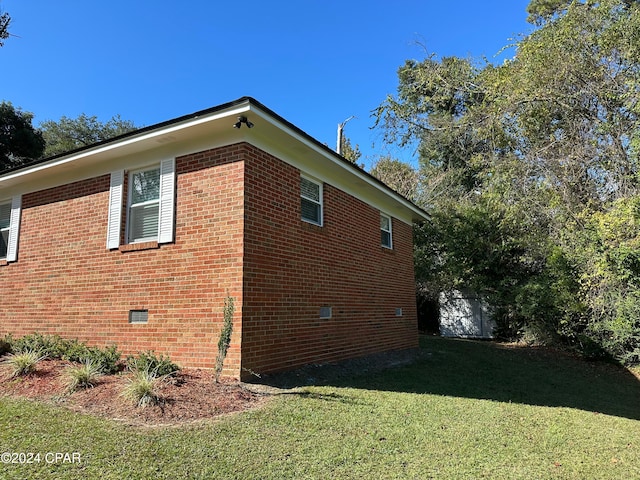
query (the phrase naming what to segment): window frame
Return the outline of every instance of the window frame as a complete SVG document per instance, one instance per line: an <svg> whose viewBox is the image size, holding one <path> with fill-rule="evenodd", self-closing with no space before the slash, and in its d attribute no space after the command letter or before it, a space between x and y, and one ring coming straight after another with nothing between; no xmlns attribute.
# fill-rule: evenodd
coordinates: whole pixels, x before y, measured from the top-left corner
<svg viewBox="0 0 640 480"><path fill-rule="evenodd" d="M18 261L18 252L20 228L22 204L22 195L14 195L11 199L2 200L1 205L9 205L9 223L7 228L1 229L8 232L7 237L5 256L0 257L0 260L7 263Z"/></svg>
<svg viewBox="0 0 640 480"><path fill-rule="evenodd" d="M381 241L381 247L389 249L393 249L393 238L392 217L381 212L380 213L380 229L381 235L380 239ZM389 229L384 229L382 225L382 220L383 218L388 220ZM383 241L383 237L384 233L388 235L389 241L387 245Z"/></svg>
<svg viewBox="0 0 640 480"><path fill-rule="evenodd" d="M127 203L126 214L125 237L125 244L131 244L158 241L159 237L160 211L160 203L162 194L160 185L162 178L161 166L159 163L154 165L129 171L127 177ZM158 213L158 227L154 236L133 239L131 230L132 226L131 220L133 208L143 208L152 205L157 205ZM132 203L133 197L133 176L140 173L155 171L153 170L158 170L158 195L156 199L144 201L134 204Z"/></svg>
<svg viewBox="0 0 640 480"><path fill-rule="evenodd" d="M302 221L315 225L322 227L323 225L324 206L323 201L323 183L306 175L302 174L300 176L300 186L301 210L300 217ZM305 218L303 209L302 208L302 203L305 201L310 202L319 208L319 221L316 222L315 220L309 218ZM302 185L303 179L317 186L318 188L318 192L319 200L316 200L307 196L305 196L302 190Z"/></svg>
<svg viewBox="0 0 640 480"><path fill-rule="evenodd" d="M108 205L108 213L106 237L106 249L111 250L127 250L127 245L138 246L148 244L156 247L162 244L173 243L175 239L175 232L176 170L176 158L165 158L156 163L129 170L115 170L110 173L110 181ZM157 169L159 164L160 169L159 184L158 225L157 236L132 241L129 235L131 218L130 211L132 195L131 180L136 173ZM155 203L155 200L147 203Z"/></svg>
<svg viewBox="0 0 640 480"><path fill-rule="evenodd" d="M6 240L5 244L6 250L3 254L0 250L0 260L6 260L9 253L9 241L11 233L11 220L12 200L0 201L0 207L8 206L8 222L5 228L0 227L0 236L6 231Z"/></svg>

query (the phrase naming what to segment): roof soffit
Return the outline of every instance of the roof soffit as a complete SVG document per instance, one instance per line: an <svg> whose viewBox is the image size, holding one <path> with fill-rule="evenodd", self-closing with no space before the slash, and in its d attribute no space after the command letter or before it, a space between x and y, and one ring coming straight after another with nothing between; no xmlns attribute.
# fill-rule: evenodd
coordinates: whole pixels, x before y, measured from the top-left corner
<svg viewBox="0 0 640 480"><path fill-rule="evenodd" d="M251 98L244 97L233 102L138 130L111 140L0 175L0 191L7 190L31 191L42 188L44 184L85 172L87 176L104 173L115 169L122 159L134 158L155 151L177 156L195 152L208 147L245 141L278 157L311 175L334 185L390 214L408 221L426 219L428 215L409 201L400 196L359 168L351 164L295 126ZM253 124L253 128L232 128L240 115L247 116Z"/></svg>

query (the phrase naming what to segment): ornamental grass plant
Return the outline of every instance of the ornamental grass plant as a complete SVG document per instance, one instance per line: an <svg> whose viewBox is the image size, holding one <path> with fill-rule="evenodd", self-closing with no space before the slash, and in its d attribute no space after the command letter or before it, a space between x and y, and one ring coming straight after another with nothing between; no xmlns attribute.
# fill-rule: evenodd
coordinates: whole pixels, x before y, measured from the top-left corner
<svg viewBox="0 0 640 480"><path fill-rule="evenodd" d="M71 365L66 368L62 374L68 391L73 392L79 389L90 388L96 385L102 375L100 365L90 359L86 359L85 361L79 364Z"/></svg>
<svg viewBox="0 0 640 480"><path fill-rule="evenodd" d="M8 369L10 378L27 375L34 372L38 363L46 357L40 351L32 350L25 350L25 351L8 354L0 363L0 364Z"/></svg>
<svg viewBox="0 0 640 480"><path fill-rule="evenodd" d="M159 384L163 377L158 377L154 371L146 370L134 370L121 394L124 398L134 403L139 407L146 407L150 405L158 405L161 401L161 397L158 391Z"/></svg>

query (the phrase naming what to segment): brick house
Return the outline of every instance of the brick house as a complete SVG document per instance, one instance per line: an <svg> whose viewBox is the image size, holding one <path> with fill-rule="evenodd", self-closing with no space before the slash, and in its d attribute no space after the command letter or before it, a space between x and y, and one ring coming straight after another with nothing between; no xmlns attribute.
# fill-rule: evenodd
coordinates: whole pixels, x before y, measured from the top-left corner
<svg viewBox="0 0 640 480"><path fill-rule="evenodd" d="M226 297L235 299L234 330L223 374L244 379L251 372L266 373L318 362L325 362L417 346L417 326L412 248L412 222L426 220L426 213L250 97L131 132L122 136L0 174L0 279L4 287L0 311L0 334L19 336L35 332L79 339L98 346L115 344L125 353L151 350L168 355L182 366L213 368Z"/></svg>

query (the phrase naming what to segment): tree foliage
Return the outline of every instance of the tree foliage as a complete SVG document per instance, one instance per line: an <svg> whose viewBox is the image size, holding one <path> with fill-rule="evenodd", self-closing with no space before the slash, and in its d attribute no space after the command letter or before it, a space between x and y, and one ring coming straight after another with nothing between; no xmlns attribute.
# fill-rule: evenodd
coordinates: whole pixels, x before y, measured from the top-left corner
<svg viewBox="0 0 640 480"><path fill-rule="evenodd" d="M359 148L359 145L352 146L351 142L349 138L343 135L342 139L342 143L341 148L342 156L356 165L362 154Z"/></svg>
<svg viewBox="0 0 640 480"><path fill-rule="evenodd" d="M25 164L32 160L37 159L41 155L44 150L45 144L42 134L32 126L33 114L15 108L11 103L3 102L0 105L0 171Z"/></svg>
<svg viewBox="0 0 640 480"><path fill-rule="evenodd" d="M515 148L537 180L541 177L555 189L563 203L578 207L633 194L637 191L638 173L638 65L640 49L634 40L640 33L637 6L630 10L611 0L594 7L574 2L569 6L567 13L535 32L520 44L516 58L508 64L496 70L491 87L496 91L496 103L502 126L513 140Z"/></svg>
<svg viewBox="0 0 640 480"><path fill-rule="evenodd" d="M531 1L527 8L527 12L529 15L527 21L536 25L541 25L552 18L566 11L566 10L573 0L531 0Z"/></svg>
<svg viewBox="0 0 640 480"><path fill-rule="evenodd" d="M11 18L8 13L0 11L0 47L4 46L4 41L10 37L9 29Z"/></svg>
<svg viewBox="0 0 640 480"><path fill-rule="evenodd" d="M105 123L100 122L96 116L89 116L82 114L74 120L63 115L59 121L45 121L40 124L46 144L45 157L61 154L121 135L137 129L133 122L121 119L119 115L113 117Z"/></svg>
<svg viewBox="0 0 640 480"><path fill-rule="evenodd" d="M389 157L381 157L373 166L370 172L372 175L380 180L404 197L413 201L417 201L419 196L419 172L414 169L411 165Z"/></svg>
<svg viewBox="0 0 640 480"><path fill-rule="evenodd" d="M559 339L585 351L603 351L625 362L640 362L640 256L636 253L640 236L637 212L640 200L640 9L637 1L613 0L593 1L533 0L528 9L530 20L540 26L518 42L516 55L499 66L453 57L407 61L399 70L398 95L388 97L376 111L378 124L384 128L388 142L419 143L420 191L432 192L418 200L433 210L433 221L417 232L416 268L423 286L432 293L444 288L471 287L491 300L502 332L515 336L533 332L538 338Z"/></svg>

